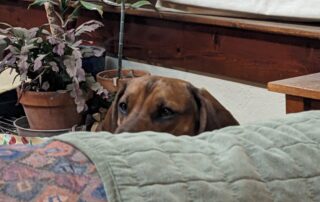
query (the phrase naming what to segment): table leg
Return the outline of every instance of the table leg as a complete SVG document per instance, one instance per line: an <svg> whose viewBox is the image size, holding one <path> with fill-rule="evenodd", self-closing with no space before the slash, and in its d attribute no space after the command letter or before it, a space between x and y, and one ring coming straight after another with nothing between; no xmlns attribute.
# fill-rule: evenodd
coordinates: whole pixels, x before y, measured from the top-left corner
<svg viewBox="0 0 320 202"><path fill-rule="evenodd" d="M303 97L288 95L286 95L286 113L294 113L303 111L307 110L307 105L306 101Z"/></svg>

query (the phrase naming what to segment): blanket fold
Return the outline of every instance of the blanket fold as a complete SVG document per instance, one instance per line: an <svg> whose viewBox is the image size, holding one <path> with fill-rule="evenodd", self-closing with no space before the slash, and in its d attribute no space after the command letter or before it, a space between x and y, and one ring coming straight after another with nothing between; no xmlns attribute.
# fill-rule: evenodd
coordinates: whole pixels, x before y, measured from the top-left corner
<svg viewBox="0 0 320 202"><path fill-rule="evenodd" d="M229 127L223 129L205 133L194 137L184 136L176 137L166 133L144 132L133 134L126 133L119 135L113 135L105 132L97 133L70 133L53 138L66 142L75 146L88 156L94 163L104 184L109 200L118 202L131 201L245 201L320 201L320 110L288 115L286 118L260 123Z"/></svg>

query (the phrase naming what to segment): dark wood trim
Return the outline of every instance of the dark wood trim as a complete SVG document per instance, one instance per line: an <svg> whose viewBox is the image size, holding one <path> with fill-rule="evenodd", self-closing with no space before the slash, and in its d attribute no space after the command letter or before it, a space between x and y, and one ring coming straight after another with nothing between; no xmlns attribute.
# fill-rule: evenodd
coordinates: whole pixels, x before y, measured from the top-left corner
<svg viewBox="0 0 320 202"><path fill-rule="evenodd" d="M291 36L286 36L282 34L276 34L212 25L191 23L161 19L157 18L128 15L126 19L126 30L124 52L125 57L150 64L159 65L171 68L176 68L186 71L193 71L202 73L219 75L231 78L263 84L264 85L270 81L308 74L316 72L320 72L320 40L303 37ZM110 53L116 54L116 44L117 38L112 38L118 34L118 14L108 13L104 19L105 27L103 31L103 37L115 43L106 43Z"/></svg>

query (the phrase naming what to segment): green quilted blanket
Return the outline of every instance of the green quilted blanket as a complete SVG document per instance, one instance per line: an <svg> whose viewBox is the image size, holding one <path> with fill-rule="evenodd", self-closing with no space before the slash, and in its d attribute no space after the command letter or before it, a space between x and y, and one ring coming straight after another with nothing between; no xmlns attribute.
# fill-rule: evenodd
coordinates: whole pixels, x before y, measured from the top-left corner
<svg viewBox="0 0 320 202"><path fill-rule="evenodd" d="M108 133L72 133L60 136L55 138L74 145L87 155L95 164L102 179L110 201L123 202L127 201L134 202L161 201L165 202L174 201L184 202L189 201L243 201L247 202L260 201L320 201L320 111L312 111L289 115L285 118L261 123L230 127L219 130L204 133L195 137L182 136L178 137L163 133L145 132L133 134L112 135Z"/></svg>

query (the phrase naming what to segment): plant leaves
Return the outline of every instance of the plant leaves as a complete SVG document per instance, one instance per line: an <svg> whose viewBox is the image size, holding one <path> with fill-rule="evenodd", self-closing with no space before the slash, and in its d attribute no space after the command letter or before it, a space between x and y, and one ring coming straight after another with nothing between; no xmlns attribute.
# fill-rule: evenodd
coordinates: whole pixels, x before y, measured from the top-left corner
<svg viewBox="0 0 320 202"><path fill-rule="evenodd" d="M49 62L50 67L51 65L52 71L57 72L59 71L59 68L56 62L50 61L52 62Z"/></svg>
<svg viewBox="0 0 320 202"><path fill-rule="evenodd" d="M60 56L62 56L63 55L65 51L64 52L65 47L65 43L64 42L60 42L62 43L58 43L53 49L53 52L59 55Z"/></svg>
<svg viewBox="0 0 320 202"><path fill-rule="evenodd" d="M78 18L80 11L79 13L81 6L79 5L75 8L74 8L73 12L68 16L68 20L66 21L64 26L65 26L71 21L77 18Z"/></svg>
<svg viewBox="0 0 320 202"><path fill-rule="evenodd" d="M116 2L108 0L103 0L104 3L108 5L115 6L119 6L119 0L114 1Z"/></svg>
<svg viewBox="0 0 320 202"><path fill-rule="evenodd" d="M84 42L81 40L79 40L74 43L72 45L73 48L77 48Z"/></svg>
<svg viewBox="0 0 320 202"><path fill-rule="evenodd" d="M81 5L86 9L91 10L96 10L102 17L103 15L103 6L88 2L81 0L80 1Z"/></svg>
<svg viewBox="0 0 320 202"><path fill-rule="evenodd" d="M70 77L72 78L76 76L76 63L74 59L75 58L71 56L67 56L63 61L64 66L65 64L66 70L67 72Z"/></svg>
<svg viewBox="0 0 320 202"><path fill-rule="evenodd" d="M0 26L1 25L12 28L12 25L8 24L9 23L0 22Z"/></svg>
<svg viewBox="0 0 320 202"><path fill-rule="evenodd" d="M101 47L94 47L93 49L93 53L95 57L99 57L102 56L105 51L105 49Z"/></svg>
<svg viewBox="0 0 320 202"><path fill-rule="evenodd" d="M91 32L97 29L98 28L103 26L103 23L100 22L95 20L91 20L89 21L88 21L82 24L77 28L75 32L75 36L78 36L86 32Z"/></svg>
<svg viewBox="0 0 320 202"><path fill-rule="evenodd" d="M31 49L35 48L37 47L33 44L29 44L27 45L26 45L22 47L21 46L20 54L28 54L29 53Z"/></svg>
<svg viewBox="0 0 320 202"><path fill-rule="evenodd" d="M62 16L61 16L59 12L55 11L54 12L56 16L59 20L62 26L64 25L64 21Z"/></svg>
<svg viewBox="0 0 320 202"><path fill-rule="evenodd" d="M28 10L31 6L38 5L36 6L41 6L48 2L49 2L54 5L57 5L57 3L51 0L34 0L34 2L30 4L29 3Z"/></svg>
<svg viewBox="0 0 320 202"><path fill-rule="evenodd" d="M152 5L149 1L145 0L140 0L142 1L138 1L130 5L130 7L134 8L138 8L149 5Z"/></svg>
<svg viewBox="0 0 320 202"><path fill-rule="evenodd" d="M16 37L24 39L27 34L25 34L29 31L27 29L19 27L13 27L15 28L11 28L13 29L11 30L14 36L16 36Z"/></svg>
<svg viewBox="0 0 320 202"><path fill-rule="evenodd" d="M26 31L25 36L27 40L30 40L34 38L35 36L36 38L37 32L38 34L39 28L38 27L34 27Z"/></svg>
<svg viewBox="0 0 320 202"><path fill-rule="evenodd" d="M50 87L50 85L48 81L47 81L43 82L43 83L41 87L44 91L47 91Z"/></svg>
<svg viewBox="0 0 320 202"><path fill-rule="evenodd" d="M22 82L27 80L27 76L29 65L27 61L28 57L25 55L20 55L19 57L19 61L17 63L18 68L19 68L20 79Z"/></svg>
<svg viewBox="0 0 320 202"><path fill-rule="evenodd" d="M55 3L50 0L34 0L33 3L29 4L28 9L32 6L36 5L37 6L41 6L46 3L49 2L54 4Z"/></svg>
<svg viewBox="0 0 320 202"><path fill-rule="evenodd" d="M84 81L86 80L85 73L84 69L82 68L77 68L77 71L76 76L79 82Z"/></svg>
<svg viewBox="0 0 320 202"><path fill-rule="evenodd" d="M51 35L47 37L48 42L52 45L55 45L59 43L59 40Z"/></svg>
<svg viewBox="0 0 320 202"><path fill-rule="evenodd" d="M16 47L12 45L8 45L10 46L6 46L8 47L3 50L8 50L13 54L18 55L20 52L20 50Z"/></svg>
<svg viewBox="0 0 320 202"><path fill-rule="evenodd" d="M42 66L42 61L47 55L48 54L43 54L41 55L40 55L35 59L34 64L34 71L35 71L39 70Z"/></svg>
<svg viewBox="0 0 320 202"><path fill-rule="evenodd" d="M68 3L69 0L60 0L61 3L59 4L61 5L60 9L61 11L65 9L66 7L67 9Z"/></svg>
<svg viewBox="0 0 320 202"><path fill-rule="evenodd" d="M9 31L12 30L13 27L9 24L7 23L0 22L0 25L7 27L8 28L4 29L0 28L0 33L4 34L8 34Z"/></svg>
<svg viewBox="0 0 320 202"><path fill-rule="evenodd" d="M37 37L32 39L28 42L31 43L42 43L43 41L43 39L41 37Z"/></svg>
<svg viewBox="0 0 320 202"><path fill-rule="evenodd" d="M68 30L65 34L65 37L68 42L74 43L76 39L75 36L75 30L73 29Z"/></svg>

